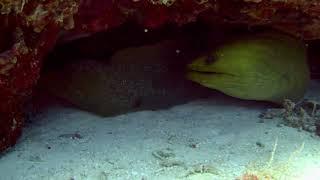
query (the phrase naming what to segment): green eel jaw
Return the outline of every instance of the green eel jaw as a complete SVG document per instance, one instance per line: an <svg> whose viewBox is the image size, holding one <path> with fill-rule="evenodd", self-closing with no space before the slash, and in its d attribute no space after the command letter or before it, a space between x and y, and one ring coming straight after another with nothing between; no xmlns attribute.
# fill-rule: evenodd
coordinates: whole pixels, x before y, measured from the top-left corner
<svg viewBox="0 0 320 180"><path fill-rule="evenodd" d="M211 72L202 72L193 70L189 70L186 76L187 78L188 79L195 82L200 84L204 86L214 88L209 84L212 84L212 79L216 78L218 76L228 76L227 74ZM231 76L230 74L229 76Z"/></svg>
<svg viewBox="0 0 320 180"><path fill-rule="evenodd" d="M214 67L214 63L209 64L205 64L204 60L200 59L198 60L197 60L187 66L187 71L186 78L201 85L206 87L215 89L217 88L216 85L218 79L224 77L224 79L227 78L231 79L230 78L235 75L227 72L226 70L221 70L223 69L218 70Z"/></svg>
<svg viewBox="0 0 320 180"><path fill-rule="evenodd" d="M189 64L187 68L186 78L200 85L208 88L217 90L227 95L238 98L242 99L251 100L260 100L265 101L265 100L276 103L281 103L282 100L269 96L271 91L273 91L266 87L265 88L265 84L261 83L256 83L260 80L257 80L258 74L254 73L250 75L239 72L230 72L230 69L226 68L219 68L215 67L216 64L214 63L206 65L203 67L199 61L195 61L196 63Z"/></svg>
<svg viewBox="0 0 320 180"><path fill-rule="evenodd" d="M228 95L233 96L239 96L243 97L247 96L240 93L246 91L241 89L246 88L242 86L248 83L243 83L243 79L239 72L233 71L227 63L222 63L218 60L213 62L207 62L207 57L203 56L198 58L188 65L187 68L186 78L205 87L207 87L211 89L215 89L223 92ZM235 94L235 89L239 89L239 94Z"/></svg>

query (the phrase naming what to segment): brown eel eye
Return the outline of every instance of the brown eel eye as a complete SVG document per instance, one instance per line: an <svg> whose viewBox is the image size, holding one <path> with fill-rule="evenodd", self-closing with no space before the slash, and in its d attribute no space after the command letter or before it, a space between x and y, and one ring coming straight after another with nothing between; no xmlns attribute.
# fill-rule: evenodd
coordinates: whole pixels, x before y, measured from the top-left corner
<svg viewBox="0 0 320 180"><path fill-rule="evenodd" d="M214 58L212 54L211 56L210 54L206 57L205 62L206 64L210 64L214 62Z"/></svg>

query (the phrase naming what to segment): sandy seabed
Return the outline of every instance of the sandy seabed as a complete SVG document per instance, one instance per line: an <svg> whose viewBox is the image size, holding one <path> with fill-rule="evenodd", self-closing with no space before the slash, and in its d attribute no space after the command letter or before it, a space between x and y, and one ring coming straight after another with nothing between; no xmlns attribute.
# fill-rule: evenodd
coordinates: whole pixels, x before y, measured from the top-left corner
<svg viewBox="0 0 320 180"><path fill-rule="evenodd" d="M218 94L206 99L194 100L188 103L152 111L143 111L125 114L112 117L100 117L63 104L58 101L51 101L39 109L36 113L32 115L26 126L22 137L16 146L0 156L0 179L7 180L44 180L48 179L61 180L101 180L112 179L127 180L188 179L233 180L247 172L271 175L280 179L296 180L309 179L320 179L320 138L308 132L302 131L289 127L277 125L280 119L271 119L259 124L259 114L271 105L250 101L244 101ZM313 81L306 95L307 99L320 100L320 82Z"/></svg>

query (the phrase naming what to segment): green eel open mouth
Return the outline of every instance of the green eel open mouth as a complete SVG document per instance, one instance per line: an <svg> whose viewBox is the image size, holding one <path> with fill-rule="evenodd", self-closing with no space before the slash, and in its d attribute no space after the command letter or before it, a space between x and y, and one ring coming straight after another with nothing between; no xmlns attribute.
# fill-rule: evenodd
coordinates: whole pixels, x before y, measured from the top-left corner
<svg viewBox="0 0 320 180"><path fill-rule="evenodd" d="M214 68L210 67L213 65L211 64L206 64L203 62L199 61L195 61L190 64L188 64L186 68L188 73L190 72L191 73L208 74L208 75L214 73L216 73L214 69Z"/></svg>
<svg viewBox="0 0 320 180"><path fill-rule="evenodd" d="M213 88L217 83L219 84L223 82L221 81L233 79L236 75L225 70L216 68L214 63L212 64L207 64L203 62L195 62L188 65L187 66L186 71L187 69L186 76L185 76L187 79L200 84L204 86Z"/></svg>
<svg viewBox="0 0 320 180"><path fill-rule="evenodd" d="M206 75L207 75L222 74L224 73L213 72L203 71L196 70L192 70L188 69L187 73L199 74Z"/></svg>
<svg viewBox="0 0 320 180"><path fill-rule="evenodd" d="M187 74L193 74L201 76L205 76L222 75L227 75L234 76L234 74L224 72L215 70L215 68L210 67L206 66L202 66L191 64L190 63L187 67Z"/></svg>
<svg viewBox="0 0 320 180"><path fill-rule="evenodd" d="M209 83L211 78L219 74L224 74L222 73L217 72L207 69L208 68L203 68L200 66L193 66L191 63L187 68L186 78L190 80L198 83L204 85Z"/></svg>

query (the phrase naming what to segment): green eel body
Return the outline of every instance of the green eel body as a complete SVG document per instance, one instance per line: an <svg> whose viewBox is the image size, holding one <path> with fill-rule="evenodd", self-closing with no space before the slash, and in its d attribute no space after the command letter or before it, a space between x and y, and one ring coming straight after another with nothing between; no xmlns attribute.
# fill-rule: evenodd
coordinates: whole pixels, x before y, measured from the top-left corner
<svg viewBox="0 0 320 180"><path fill-rule="evenodd" d="M113 116L129 112L144 110L153 110L167 108L176 104L181 104L193 99L205 96L212 92L206 88L197 85L185 79L185 72L183 68L187 62L177 58L177 54L175 50L181 48L188 48L188 46L174 40L159 41L159 43L137 47L126 48L117 52L109 59L102 60L90 59L65 59L67 63L55 69L50 69L43 73L39 82L39 87L42 91L59 98L79 108L101 116Z"/></svg>
<svg viewBox="0 0 320 180"><path fill-rule="evenodd" d="M309 82L310 75L308 65L307 65L305 44L302 42L286 35L267 33L263 33L231 41L210 52L209 56L202 56L191 62L188 66L187 79L206 87L218 90L228 95L242 99L251 100L258 100L278 103L282 103L284 99L289 99L294 101L298 101L303 97Z"/></svg>

